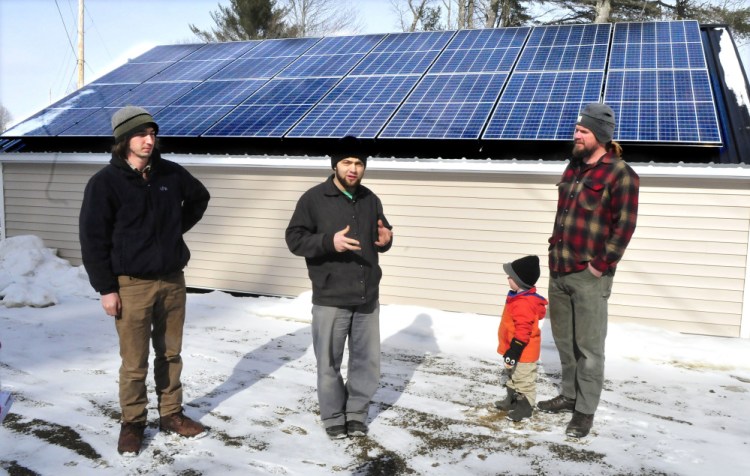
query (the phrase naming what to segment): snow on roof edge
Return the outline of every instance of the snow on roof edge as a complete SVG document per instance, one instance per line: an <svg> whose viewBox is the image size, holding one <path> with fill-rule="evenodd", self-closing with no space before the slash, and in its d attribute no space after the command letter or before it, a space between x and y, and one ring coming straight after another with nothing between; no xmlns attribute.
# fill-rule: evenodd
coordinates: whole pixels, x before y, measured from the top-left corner
<svg viewBox="0 0 750 476"><path fill-rule="evenodd" d="M421 158L369 157L368 162L368 170L389 171L394 170L428 172L479 173L508 173L550 175L559 175L563 170L568 161L523 160L461 159L446 159L442 158L428 159ZM164 157L186 166L201 167L242 167L271 168L288 167L306 169L330 169L330 160L328 156L281 156L253 155L171 154L166 153ZM682 163L644 163L630 162L631 167L641 176L670 177L697 177L739 179L750 179L750 164ZM110 158L109 153L0 153L0 163L107 164Z"/></svg>

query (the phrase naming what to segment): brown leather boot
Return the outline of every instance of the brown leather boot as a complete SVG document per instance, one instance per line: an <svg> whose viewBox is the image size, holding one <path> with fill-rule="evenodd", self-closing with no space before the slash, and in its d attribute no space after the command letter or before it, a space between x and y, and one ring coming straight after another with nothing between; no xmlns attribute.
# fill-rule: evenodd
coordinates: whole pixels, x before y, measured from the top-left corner
<svg viewBox="0 0 750 476"><path fill-rule="evenodd" d="M126 456L135 456L139 454L143 441L145 428L146 426L144 422L122 422L119 436L117 449L119 454Z"/></svg>
<svg viewBox="0 0 750 476"><path fill-rule="evenodd" d="M205 436L206 429L202 424L184 415L183 410L160 418L160 430L177 434L184 437L190 437Z"/></svg>

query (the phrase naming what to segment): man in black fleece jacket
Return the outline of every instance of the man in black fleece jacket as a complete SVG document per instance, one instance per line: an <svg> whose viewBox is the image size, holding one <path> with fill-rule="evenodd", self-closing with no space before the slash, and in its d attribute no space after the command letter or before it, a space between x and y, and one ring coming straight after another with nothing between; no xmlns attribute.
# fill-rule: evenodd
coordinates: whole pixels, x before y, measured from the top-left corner
<svg viewBox="0 0 750 476"><path fill-rule="evenodd" d="M380 383L379 284L382 274L378 261L378 254L391 248L392 232L384 213L381 202L375 194L360 184L365 172L367 154L362 153L360 142L351 136L341 140L339 152L330 156L334 173L324 182L310 189L301 196L286 231L286 242L291 252L305 258L313 289L312 328L314 350L317 362L317 390L320 408L320 415L329 437L335 439L350 436L364 436L367 432L367 418L370 401ZM349 359L347 380L345 385L340 370L347 337L349 342Z"/></svg>
<svg viewBox="0 0 750 476"><path fill-rule="evenodd" d="M127 106L114 113L112 124L115 143L110 163L92 177L86 186L79 219L79 231L83 262L93 288L100 293L103 310L115 319L122 362L119 374L119 398L122 411L122 421L118 445L119 454L137 455L142 445L147 418L146 378L148 370L149 341L153 343L155 380L161 429L191 438L206 434L203 425L185 416L182 409L181 353L186 297L186 289L183 270L191 256L182 236L202 218L210 198L208 190L182 166L162 158L156 146L157 123L147 111L139 107Z"/></svg>

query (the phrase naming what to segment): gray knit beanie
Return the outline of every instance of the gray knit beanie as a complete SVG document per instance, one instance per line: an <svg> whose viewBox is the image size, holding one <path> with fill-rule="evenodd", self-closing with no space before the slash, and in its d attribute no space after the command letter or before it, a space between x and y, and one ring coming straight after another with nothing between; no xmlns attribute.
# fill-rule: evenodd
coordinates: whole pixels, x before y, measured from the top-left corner
<svg viewBox="0 0 750 476"><path fill-rule="evenodd" d="M577 121L577 125L583 126L591 131L600 143L605 144L609 143L613 138L615 127L615 115L612 109L607 105L600 103L592 103L585 107L578 117Z"/></svg>
<svg viewBox="0 0 750 476"><path fill-rule="evenodd" d="M140 107L132 106L126 106L116 112L113 116L111 121L115 143L127 138L134 133L140 130L147 125L151 125L158 134L158 125L148 111Z"/></svg>

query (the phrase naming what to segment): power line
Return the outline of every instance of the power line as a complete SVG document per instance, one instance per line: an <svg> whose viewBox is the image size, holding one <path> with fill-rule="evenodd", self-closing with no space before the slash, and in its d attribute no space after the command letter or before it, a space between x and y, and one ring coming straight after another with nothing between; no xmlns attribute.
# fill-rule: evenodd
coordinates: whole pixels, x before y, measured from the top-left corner
<svg viewBox="0 0 750 476"><path fill-rule="evenodd" d="M55 0L55 2L61 21L63 24L64 29L66 33L66 39L67 39L74 56L75 57L77 56L75 52L75 49L70 39L70 35L68 31L67 26L65 22L58 3L58 0Z"/></svg>

